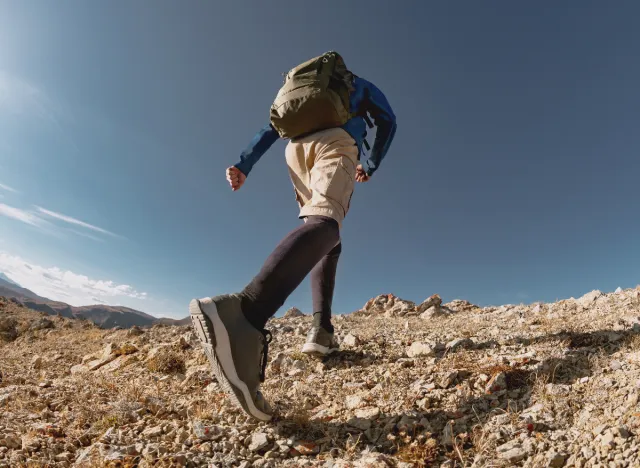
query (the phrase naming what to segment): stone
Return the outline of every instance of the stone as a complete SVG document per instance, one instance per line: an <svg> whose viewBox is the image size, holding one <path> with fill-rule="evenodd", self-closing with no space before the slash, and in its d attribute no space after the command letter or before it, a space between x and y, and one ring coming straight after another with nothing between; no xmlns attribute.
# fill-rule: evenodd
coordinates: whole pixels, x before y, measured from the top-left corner
<svg viewBox="0 0 640 468"><path fill-rule="evenodd" d="M42 368L43 362L43 360L41 356L36 355L36 356L33 357L31 361L31 367L34 369L38 369Z"/></svg>
<svg viewBox="0 0 640 468"><path fill-rule="evenodd" d="M346 407L349 409L355 409L363 405L364 404L364 400L362 396L356 395L351 395L346 398Z"/></svg>
<svg viewBox="0 0 640 468"><path fill-rule="evenodd" d="M22 445L22 443L21 439L17 435L13 435L9 434L4 436L4 439L0 445L6 447L10 449L20 449Z"/></svg>
<svg viewBox="0 0 640 468"><path fill-rule="evenodd" d="M416 341L418 342L413 342L409 348L407 348L406 352L407 356L411 358L415 357L422 356L432 357L436 355L435 349L427 343Z"/></svg>
<svg viewBox="0 0 640 468"><path fill-rule="evenodd" d="M446 349L449 351L454 351L461 348L464 349L472 349L475 345L474 341L469 338L459 338L453 340L446 344Z"/></svg>
<svg viewBox="0 0 640 468"><path fill-rule="evenodd" d="M547 466L550 468L560 468L564 466L566 457L564 454L558 453L554 451L550 451L547 456Z"/></svg>
<svg viewBox="0 0 640 468"><path fill-rule="evenodd" d="M429 308L420 314L420 319L424 320L428 320L435 317L442 315L442 309L439 307L434 306Z"/></svg>
<svg viewBox="0 0 640 468"><path fill-rule="evenodd" d="M428 298L423 301L417 308L418 313L420 314L433 307L437 309L442 305L442 299L438 294L434 294Z"/></svg>
<svg viewBox="0 0 640 468"><path fill-rule="evenodd" d="M450 387L456 380L458 377L458 371L453 370L444 375L441 379L438 380L438 384L441 388L445 389Z"/></svg>
<svg viewBox="0 0 640 468"><path fill-rule="evenodd" d="M342 343L347 346L351 347L355 347L360 345L360 339L356 336L350 333L343 338Z"/></svg>
<svg viewBox="0 0 640 468"><path fill-rule="evenodd" d="M73 454L69 452L62 452L54 457L55 460L59 462L68 462L73 460L74 458Z"/></svg>
<svg viewBox="0 0 640 468"><path fill-rule="evenodd" d="M356 417L364 419L374 420L378 418L380 414L380 409L377 407L366 407L368 408L364 408L356 410L355 413Z"/></svg>
<svg viewBox="0 0 640 468"><path fill-rule="evenodd" d="M494 393L502 390L506 390L507 386L506 374L503 372L499 372L490 379L485 388L486 393Z"/></svg>
<svg viewBox="0 0 640 468"><path fill-rule="evenodd" d="M614 443L615 436L613 432L614 431L607 431L602 437L601 441L601 445L604 447L613 448L615 445L615 441Z"/></svg>
<svg viewBox="0 0 640 468"><path fill-rule="evenodd" d="M70 368L70 373L73 375L81 374L84 373L89 372L89 368L85 365L82 364L78 364L73 366Z"/></svg>
<svg viewBox="0 0 640 468"><path fill-rule="evenodd" d="M301 454L301 455L306 456L317 454L320 452L320 447L313 442L305 441L297 441L293 448Z"/></svg>
<svg viewBox="0 0 640 468"><path fill-rule="evenodd" d="M602 425L597 426L592 430L592 434L595 436L597 436L603 433L608 427L606 424L602 424Z"/></svg>
<svg viewBox="0 0 640 468"><path fill-rule="evenodd" d="M614 434L623 439L627 439L631 437L631 434L627 428L623 426L619 426L612 430Z"/></svg>
<svg viewBox="0 0 640 468"><path fill-rule="evenodd" d="M10 317L0 317L0 341L11 341L15 340L18 336L17 321Z"/></svg>
<svg viewBox="0 0 640 468"><path fill-rule="evenodd" d="M144 332L139 326L135 325L128 330L127 335L127 336L132 337L139 336L143 334L144 334Z"/></svg>
<svg viewBox="0 0 640 468"><path fill-rule="evenodd" d="M269 445L267 434L262 432L252 434L250 439L249 446L248 445L249 450L253 452L257 452L263 449Z"/></svg>
<svg viewBox="0 0 640 468"><path fill-rule="evenodd" d="M303 371L307 369L307 363L302 360L301 360L295 359L292 364L292 368L295 369L303 370Z"/></svg>
<svg viewBox="0 0 640 468"><path fill-rule="evenodd" d="M192 426L193 432L195 436L202 440L208 440L217 439L224 431L220 426L212 425L206 425L199 421L195 421ZM177 437L186 440L188 437L188 432L184 431L179 432Z"/></svg>
<svg viewBox="0 0 640 468"><path fill-rule="evenodd" d="M156 426L145 429L142 433L142 436L149 438L155 438L161 436L163 432L162 426L158 425L160 426Z"/></svg>
<svg viewBox="0 0 640 468"><path fill-rule="evenodd" d="M277 372L282 371L291 364L291 359L284 353L282 352L277 354L275 358L272 361L270 365L272 370Z"/></svg>
<svg viewBox="0 0 640 468"><path fill-rule="evenodd" d="M442 432L441 441L441 442L444 446L449 447L453 446L454 436L453 432L453 428L451 424L446 424Z"/></svg>
<svg viewBox="0 0 640 468"><path fill-rule="evenodd" d="M506 460L512 463L516 463L522 461L527 455L526 451L521 447L517 446L507 451L503 452L499 454L499 458Z"/></svg>
<svg viewBox="0 0 640 468"><path fill-rule="evenodd" d="M50 319L44 317L34 321L31 325L29 329L33 331L48 329L54 328L54 324Z"/></svg>
<svg viewBox="0 0 640 468"><path fill-rule="evenodd" d="M372 427L372 421L368 419L365 419L357 417L353 417L347 421L347 425L353 427L362 431L365 431Z"/></svg>
<svg viewBox="0 0 640 468"><path fill-rule="evenodd" d="M575 301L580 305L585 308L589 306L597 299L601 296L602 296L602 292L598 290L594 290L584 295L580 298Z"/></svg>
<svg viewBox="0 0 640 468"><path fill-rule="evenodd" d="M282 317L287 319L290 318L301 317L305 315L298 309L299 308L293 307L289 309L288 309Z"/></svg>

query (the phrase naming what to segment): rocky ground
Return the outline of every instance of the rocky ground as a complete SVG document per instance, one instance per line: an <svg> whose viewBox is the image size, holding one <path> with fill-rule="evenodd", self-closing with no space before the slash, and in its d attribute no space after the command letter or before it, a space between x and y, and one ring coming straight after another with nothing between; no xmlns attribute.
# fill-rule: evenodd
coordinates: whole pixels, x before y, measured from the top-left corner
<svg viewBox="0 0 640 468"><path fill-rule="evenodd" d="M595 290L581 298L553 303L480 308L462 300L443 304L436 295L419 305L388 295L371 299L361 311L335 318L335 326L343 348L340 354L322 361L309 358L299 352L311 319L293 312L268 324L273 333L264 393L278 412L273 422L259 423L249 420L228 403L210 374L206 360L190 327L158 326L148 329L102 330L85 321L43 316L0 298L0 467L35 466L175 466L246 467L307 466L330 467L400 467L423 466L463 467L508 466L541 467L640 467L640 407L640 289L605 294Z"/></svg>

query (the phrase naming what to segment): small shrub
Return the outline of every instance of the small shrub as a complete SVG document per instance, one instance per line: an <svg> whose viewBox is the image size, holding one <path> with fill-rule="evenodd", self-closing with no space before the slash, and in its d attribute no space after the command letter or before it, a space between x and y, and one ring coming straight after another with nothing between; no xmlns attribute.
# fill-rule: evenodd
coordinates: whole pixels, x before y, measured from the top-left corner
<svg viewBox="0 0 640 468"><path fill-rule="evenodd" d="M147 367L150 371L168 374L185 373L186 369L186 366L184 357L178 353L172 350L161 350L153 357L147 361Z"/></svg>

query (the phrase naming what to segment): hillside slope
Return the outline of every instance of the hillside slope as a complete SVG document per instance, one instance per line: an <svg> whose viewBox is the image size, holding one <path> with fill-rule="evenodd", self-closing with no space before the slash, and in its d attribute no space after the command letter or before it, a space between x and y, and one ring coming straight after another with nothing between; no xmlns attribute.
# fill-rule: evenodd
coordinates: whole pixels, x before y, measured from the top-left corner
<svg viewBox="0 0 640 468"><path fill-rule="evenodd" d="M69 318L75 318L88 319L102 328L113 328L117 327L128 328L134 326L148 327L158 323L169 325L184 325L188 323L188 318L178 320L167 318L158 318L151 315L131 308L119 306L112 306L101 304L77 307L72 306L63 302L56 301L40 296L29 290L18 285L0 273L0 296L14 298L28 308L51 315L59 315Z"/></svg>
<svg viewBox="0 0 640 468"><path fill-rule="evenodd" d="M505 466L543 467L640 466L640 415L638 404L640 389L640 289L605 294L595 291L582 297L553 303L480 308L463 300L440 305L436 297L422 307L391 295L374 298L360 311L334 319L342 350L338 355L319 361L300 354L310 316L274 319L266 326L274 333L263 392L277 411L277 418L268 424L248 420L229 403L214 380L191 328L158 326L145 330L100 330L88 322L41 315L6 301L0 303L0 333L7 341L1 345L0 420L0 467L48 463L52 466L107 466L361 467L462 466L486 467Z"/></svg>

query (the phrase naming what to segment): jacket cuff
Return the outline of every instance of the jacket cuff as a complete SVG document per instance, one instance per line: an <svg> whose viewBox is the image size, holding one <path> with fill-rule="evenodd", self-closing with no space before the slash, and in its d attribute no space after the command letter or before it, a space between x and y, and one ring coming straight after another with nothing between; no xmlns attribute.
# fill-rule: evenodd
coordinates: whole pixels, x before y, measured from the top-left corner
<svg viewBox="0 0 640 468"><path fill-rule="evenodd" d="M234 167L235 167L241 171L247 178L251 170L251 165L246 163L247 162L240 162L234 165Z"/></svg>

